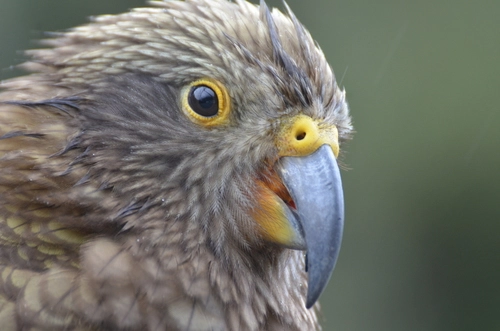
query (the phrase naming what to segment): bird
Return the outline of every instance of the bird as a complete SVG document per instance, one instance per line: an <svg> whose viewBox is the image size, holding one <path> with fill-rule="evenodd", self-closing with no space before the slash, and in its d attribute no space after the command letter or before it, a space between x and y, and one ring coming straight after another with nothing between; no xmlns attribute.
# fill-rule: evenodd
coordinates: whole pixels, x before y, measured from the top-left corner
<svg viewBox="0 0 500 331"><path fill-rule="evenodd" d="M27 51L27 61L19 66L27 73L0 83L0 323L3 330L321 330L318 299L329 280L339 253L344 222L344 201L339 167L343 142L351 138L353 127L344 89L339 86L322 50L286 4L284 10L270 9L264 1L256 4L241 0L156 1L121 14L97 16L84 25L65 31L50 34L38 49Z"/></svg>

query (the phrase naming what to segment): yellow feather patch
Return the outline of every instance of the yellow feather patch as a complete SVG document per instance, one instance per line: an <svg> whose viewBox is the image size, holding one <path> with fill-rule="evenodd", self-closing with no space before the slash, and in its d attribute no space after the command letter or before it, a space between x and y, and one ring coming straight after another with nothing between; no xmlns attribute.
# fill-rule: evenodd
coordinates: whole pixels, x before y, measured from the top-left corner
<svg viewBox="0 0 500 331"><path fill-rule="evenodd" d="M260 233L265 240L278 244L286 245L293 241L294 232L285 214L284 206L280 203L280 199L267 185L260 181L257 181L258 187L256 195L258 201L257 205L252 211L252 217L256 220L260 227Z"/></svg>

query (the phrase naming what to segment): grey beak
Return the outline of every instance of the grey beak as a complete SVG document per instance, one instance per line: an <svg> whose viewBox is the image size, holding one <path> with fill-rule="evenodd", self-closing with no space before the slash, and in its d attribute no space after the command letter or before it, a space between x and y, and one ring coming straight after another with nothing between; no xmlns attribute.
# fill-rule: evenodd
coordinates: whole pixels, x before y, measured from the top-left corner
<svg viewBox="0 0 500 331"><path fill-rule="evenodd" d="M305 241L307 248L306 269L308 273L308 290L306 302L306 308L312 307L322 293L328 282L337 261L342 239L344 220L344 203L343 192L339 168L335 157L330 146L324 145L308 156L294 157L283 157L277 169L295 204L296 208L293 214L297 216L305 237Z"/></svg>

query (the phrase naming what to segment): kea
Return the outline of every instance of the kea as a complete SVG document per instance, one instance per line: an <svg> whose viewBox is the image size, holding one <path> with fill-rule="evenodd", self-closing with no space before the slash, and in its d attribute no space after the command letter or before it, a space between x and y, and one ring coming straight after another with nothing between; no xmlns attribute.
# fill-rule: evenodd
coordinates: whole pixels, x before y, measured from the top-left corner
<svg viewBox="0 0 500 331"><path fill-rule="evenodd" d="M0 327L2 331L19 330L320 330L318 298L328 282L338 256L344 223L344 203L338 162L341 144L350 137L352 126L344 89L339 87L322 51L287 6L284 13L267 7L263 0L257 5L241 0L191 0L183 1L152 1L149 7L134 9L124 14L95 17L89 24L49 36L42 48L28 52L29 60L21 66L28 74L2 82L0 97Z"/></svg>

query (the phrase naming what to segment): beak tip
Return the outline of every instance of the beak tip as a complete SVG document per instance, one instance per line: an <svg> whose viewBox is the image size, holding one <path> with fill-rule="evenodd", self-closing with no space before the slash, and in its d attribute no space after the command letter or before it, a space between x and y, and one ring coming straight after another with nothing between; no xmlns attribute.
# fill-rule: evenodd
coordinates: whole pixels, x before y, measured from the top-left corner
<svg viewBox="0 0 500 331"><path fill-rule="evenodd" d="M308 290L308 292L306 298L306 308L309 309L314 306L316 302L317 302L319 297L319 293L315 293L317 292L316 290L314 294L313 292Z"/></svg>
<svg viewBox="0 0 500 331"><path fill-rule="evenodd" d="M311 266L308 266L308 287L306 299L306 308L308 309L312 307L316 303L326 287L328 283L334 268L334 266L330 266L321 268L315 268Z"/></svg>
<svg viewBox="0 0 500 331"><path fill-rule="evenodd" d="M306 309L309 309L315 304L316 300L312 300L308 298L307 297L306 305Z"/></svg>

